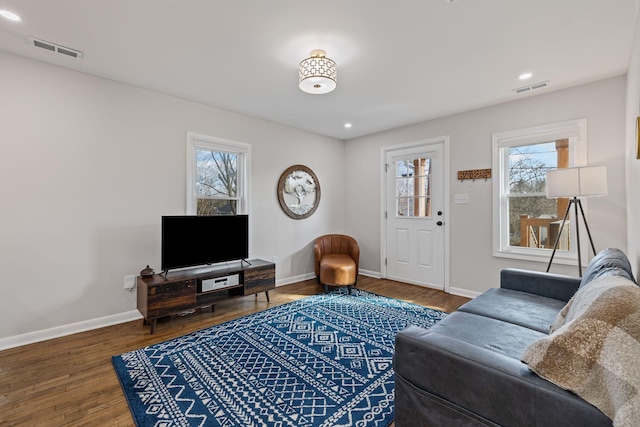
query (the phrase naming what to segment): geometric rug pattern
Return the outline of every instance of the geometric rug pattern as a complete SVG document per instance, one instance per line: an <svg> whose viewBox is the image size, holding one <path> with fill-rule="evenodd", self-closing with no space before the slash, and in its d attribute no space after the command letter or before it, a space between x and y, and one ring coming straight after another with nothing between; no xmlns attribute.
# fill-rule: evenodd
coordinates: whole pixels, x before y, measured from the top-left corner
<svg viewBox="0 0 640 427"><path fill-rule="evenodd" d="M342 287L332 293L316 295L272 308L177 338L113 357L112 362L137 426L253 426L286 427L347 426L388 426L394 419L394 376L392 361L396 332L411 324L428 328L444 317L446 313L356 289L349 296Z"/></svg>

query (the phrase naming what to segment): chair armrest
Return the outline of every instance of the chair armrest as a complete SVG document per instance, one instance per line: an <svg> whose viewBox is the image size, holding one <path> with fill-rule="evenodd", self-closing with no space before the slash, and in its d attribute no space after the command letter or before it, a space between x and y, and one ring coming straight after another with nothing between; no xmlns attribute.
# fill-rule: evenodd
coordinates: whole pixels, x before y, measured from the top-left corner
<svg viewBox="0 0 640 427"><path fill-rule="evenodd" d="M319 241L315 241L314 244L314 266L315 274L318 278L320 274L320 261L323 255L322 246L317 242Z"/></svg>
<svg viewBox="0 0 640 427"><path fill-rule="evenodd" d="M557 299L563 301L568 301L575 293L578 289L582 278L572 276L511 268L501 270L500 287L502 288L525 292L546 297Z"/></svg>
<svg viewBox="0 0 640 427"><path fill-rule="evenodd" d="M350 248L350 252L349 254L353 259L355 263L356 267L356 275L358 274L359 268L359 260L360 250L358 244L354 241Z"/></svg>

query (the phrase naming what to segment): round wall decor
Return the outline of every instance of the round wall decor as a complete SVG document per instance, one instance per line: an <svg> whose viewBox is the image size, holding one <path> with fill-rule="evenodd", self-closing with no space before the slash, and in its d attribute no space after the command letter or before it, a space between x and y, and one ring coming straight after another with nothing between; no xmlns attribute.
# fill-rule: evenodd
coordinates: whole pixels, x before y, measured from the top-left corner
<svg viewBox="0 0 640 427"><path fill-rule="evenodd" d="M289 217L296 219L303 219L312 215L315 211L319 203L321 194L320 185L316 176L311 169L303 165L295 165L286 169L281 175L278 183L277 192L279 202L282 209Z"/></svg>

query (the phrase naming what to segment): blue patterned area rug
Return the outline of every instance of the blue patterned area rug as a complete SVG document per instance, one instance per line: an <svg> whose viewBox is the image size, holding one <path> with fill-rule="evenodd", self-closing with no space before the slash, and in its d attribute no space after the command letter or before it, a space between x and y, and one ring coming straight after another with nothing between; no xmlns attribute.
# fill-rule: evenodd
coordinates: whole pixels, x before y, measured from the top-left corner
<svg viewBox="0 0 640 427"><path fill-rule="evenodd" d="M446 313L356 289L349 295L341 289L336 292L312 296L164 342L113 357L112 361L137 426L263 426L268 427L363 426L388 426L394 419L394 376L392 361L396 332L411 324L428 328L444 317Z"/></svg>

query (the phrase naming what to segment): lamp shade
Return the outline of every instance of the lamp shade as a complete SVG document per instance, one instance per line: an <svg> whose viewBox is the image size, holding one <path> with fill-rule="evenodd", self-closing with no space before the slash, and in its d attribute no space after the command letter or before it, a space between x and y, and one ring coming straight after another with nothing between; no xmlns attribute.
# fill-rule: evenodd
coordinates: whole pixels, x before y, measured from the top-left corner
<svg viewBox="0 0 640 427"><path fill-rule="evenodd" d="M608 194L607 179L607 171L605 166L599 167L587 167L565 168L548 171L546 174L546 194L548 198L573 197L604 196Z"/></svg>
<svg viewBox="0 0 640 427"><path fill-rule="evenodd" d="M313 50L310 57L300 62L299 71L299 88L306 93L315 94L325 94L335 90L337 83L337 75L336 64L333 60L326 58L324 50Z"/></svg>

